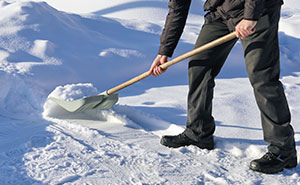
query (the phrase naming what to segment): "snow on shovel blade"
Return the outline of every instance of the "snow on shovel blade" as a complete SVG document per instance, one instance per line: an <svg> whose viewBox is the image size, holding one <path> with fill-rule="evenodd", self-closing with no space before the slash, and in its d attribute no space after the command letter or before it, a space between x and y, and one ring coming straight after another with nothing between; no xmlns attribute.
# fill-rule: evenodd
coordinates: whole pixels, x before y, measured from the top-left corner
<svg viewBox="0 0 300 185"><path fill-rule="evenodd" d="M113 105L117 103L118 99L118 94L114 94L108 95L105 92L95 96L91 96L75 100L71 101L68 101L55 98L51 97L48 98L53 101L60 106L66 110L70 112L80 112L93 109L108 109L112 107Z"/></svg>

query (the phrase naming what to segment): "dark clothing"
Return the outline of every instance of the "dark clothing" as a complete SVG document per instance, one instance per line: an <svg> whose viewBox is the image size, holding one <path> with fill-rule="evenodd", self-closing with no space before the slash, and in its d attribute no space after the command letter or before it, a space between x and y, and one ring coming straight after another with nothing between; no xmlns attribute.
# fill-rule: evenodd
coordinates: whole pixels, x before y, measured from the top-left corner
<svg viewBox="0 0 300 185"><path fill-rule="evenodd" d="M293 126L290 125L291 117L288 105L281 82L279 81L280 69L278 35L278 24L280 16L280 10L281 0L214 0L208 0L205 5L214 2L219 4L205 16L205 21L194 48L196 48L227 34L233 30L228 26L228 21L221 18L215 19L211 12L215 12L222 8L227 3L232 3L239 2L245 4L244 13L246 15L247 6L252 7L252 18L259 18L256 28L256 32L241 41L243 46L246 66L250 81L253 88L257 104L261 113L261 119L264 136L264 140L269 143L269 151L283 155L296 154ZM213 142L213 134L215 130L215 123L212 114L212 107L213 91L215 84L214 80L220 71L228 55L238 39L237 38L218 46L200 53L190 58L189 69L188 118L184 134L196 141L204 143L209 143ZM190 1L171 0L169 4L170 8L170 12L167 19L165 28L161 37L162 45L161 43L160 54L171 56L182 32L185 23ZM264 2L263 8L256 8L252 3L256 4ZM265 11L265 7L271 6L275 6L267 11ZM257 10L261 16L257 17ZM267 12L266 14L261 12Z"/></svg>
<svg viewBox="0 0 300 185"><path fill-rule="evenodd" d="M216 20L220 19L224 21L228 27L230 31L234 30L236 25L243 19L250 20L259 20L260 17L265 15L271 12L273 12L273 9L283 4L283 0L216 0L219 1L223 1L223 4L217 7L212 11L211 9L213 8L205 9L205 4L203 8L207 11L211 11L207 14L208 17L209 15L211 19ZM213 1L217 1L215 0L208 0L207 2Z"/></svg>
<svg viewBox="0 0 300 185"><path fill-rule="evenodd" d="M268 10L276 6L281 5L283 4L283 0L207 0L205 4L204 5L204 9L205 11L216 12L225 20L227 20L233 18L243 18L249 20L258 20L260 17L268 12Z"/></svg>
<svg viewBox="0 0 300 185"><path fill-rule="evenodd" d="M255 33L241 40L243 46L246 66L250 81L252 85L257 103L261 113L261 117L264 136L265 141L270 143L269 150L274 153L280 151L281 155L293 153L296 154L293 128L290 126L291 117L287 102L281 82L279 80L280 66L278 40L278 23L280 16L280 8L277 8L274 12L264 16L258 21ZM238 39L234 39L214 48L202 52L190 58L189 67L189 83L188 106L188 114L187 127L184 133L189 137L197 141L207 143L212 141L215 128L214 119L212 115L212 107L213 91L215 84L214 79L218 74L232 48ZM211 21L206 19L205 23L202 28L194 48L196 48L227 34L231 32L223 21Z"/></svg>
<svg viewBox="0 0 300 185"><path fill-rule="evenodd" d="M183 32L188 14L189 9L191 2L191 0L170 0L168 5L169 7L169 12L166 19L165 26L161 35L160 42L159 54L165 55L169 57L171 57Z"/></svg>
<svg viewBox="0 0 300 185"><path fill-rule="evenodd" d="M210 19L215 20L220 19L225 22L231 32L241 19L258 20L261 16L266 14L271 11L275 7L277 7L283 4L283 0L207 0L204 6L204 10L208 11L208 15ZM168 5L169 7L169 13L168 13L164 29L160 40L161 44L159 50L159 54L165 55L171 57L175 49L183 31L187 18L191 0L170 0Z"/></svg>

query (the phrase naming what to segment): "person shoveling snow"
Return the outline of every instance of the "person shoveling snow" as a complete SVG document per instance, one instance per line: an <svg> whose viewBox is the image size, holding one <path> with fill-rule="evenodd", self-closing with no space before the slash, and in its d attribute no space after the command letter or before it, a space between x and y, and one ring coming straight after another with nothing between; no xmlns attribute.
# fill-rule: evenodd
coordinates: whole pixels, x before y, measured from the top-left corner
<svg viewBox="0 0 300 185"><path fill-rule="evenodd" d="M199 35L195 47L196 48L213 40L229 33L234 30L236 31L236 36L240 38L243 46L246 66L249 77L261 115L262 126L264 135L264 140L269 143L268 151L262 158L251 161L250 166L252 170L270 174L279 172L286 168L292 168L297 166L297 158L293 127L290 125L291 117L288 105L281 82L279 81L280 71L278 36L278 24L280 16L280 11L283 0L247 0L243 1L221 0L207 0L204 5L204 10L209 12L205 15L205 22ZM188 105L188 113L186 127L185 131L179 135L171 136L163 136L160 144L174 148L191 145L195 145L202 149L212 150L214 146L213 134L215 130L215 123L212 113L212 109L213 89L215 85L214 79L220 71L230 51L238 39L235 38L219 46L210 49L191 57L189 63L189 82ZM150 71L154 76L158 76L166 71L159 66L166 64L169 56L171 57L176 46L183 31L187 17L191 1L175 0L171 0L169 4L169 13L165 23L165 27L161 36L161 43L158 55L153 62Z"/></svg>

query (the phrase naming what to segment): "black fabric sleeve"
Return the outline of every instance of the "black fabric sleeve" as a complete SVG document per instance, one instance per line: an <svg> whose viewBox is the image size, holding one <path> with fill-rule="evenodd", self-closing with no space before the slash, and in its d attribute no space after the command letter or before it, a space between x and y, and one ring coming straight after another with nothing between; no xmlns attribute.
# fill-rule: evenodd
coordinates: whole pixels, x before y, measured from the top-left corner
<svg viewBox="0 0 300 185"><path fill-rule="evenodd" d="M172 56L174 51L183 32L183 30L185 26L188 13L191 2L191 0L170 0L168 5L169 7L169 12L167 16L163 31L160 38L160 43L159 54L164 55L170 57Z"/></svg>
<svg viewBox="0 0 300 185"><path fill-rule="evenodd" d="M258 20L260 18L265 5L265 0L245 0L245 6L244 15L244 19L249 20Z"/></svg>

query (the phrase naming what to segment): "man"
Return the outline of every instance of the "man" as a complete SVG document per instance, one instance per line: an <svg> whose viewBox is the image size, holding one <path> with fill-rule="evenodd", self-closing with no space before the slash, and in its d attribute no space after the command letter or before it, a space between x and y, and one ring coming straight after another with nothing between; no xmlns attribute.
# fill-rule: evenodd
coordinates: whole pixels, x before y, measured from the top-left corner
<svg viewBox="0 0 300 185"><path fill-rule="evenodd" d="M283 0L207 0L204 5L204 10L209 12L205 15L205 22L200 33L195 45L195 48L214 40L235 30L237 38L196 55L190 58L188 71L189 79L188 108L188 114L185 132L175 136L163 136L161 140L161 144L166 146L175 148L184 146L193 145L197 146L202 149L206 149L210 150L214 148L213 134L215 130L215 123L212 114L212 107L213 89L215 85L214 80L224 63L229 53L239 37L242 43L247 70L251 84L253 88L257 104L261 113L261 119L264 136L264 140L269 143L268 151L262 158L254 160L250 163L250 169L265 173L276 173L281 171L285 168L292 168L297 166L297 159L293 129L290 124L291 118L288 105L281 82L279 81L280 69L278 35L278 24L280 16L280 11ZM184 28L190 6L191 0L169 0L169 12L167 16L164 29L161 36L161 43L158 56L155 58L149 71L152 75L157 76L165 72L159 66L167 61L172 55Z"/></svg>

